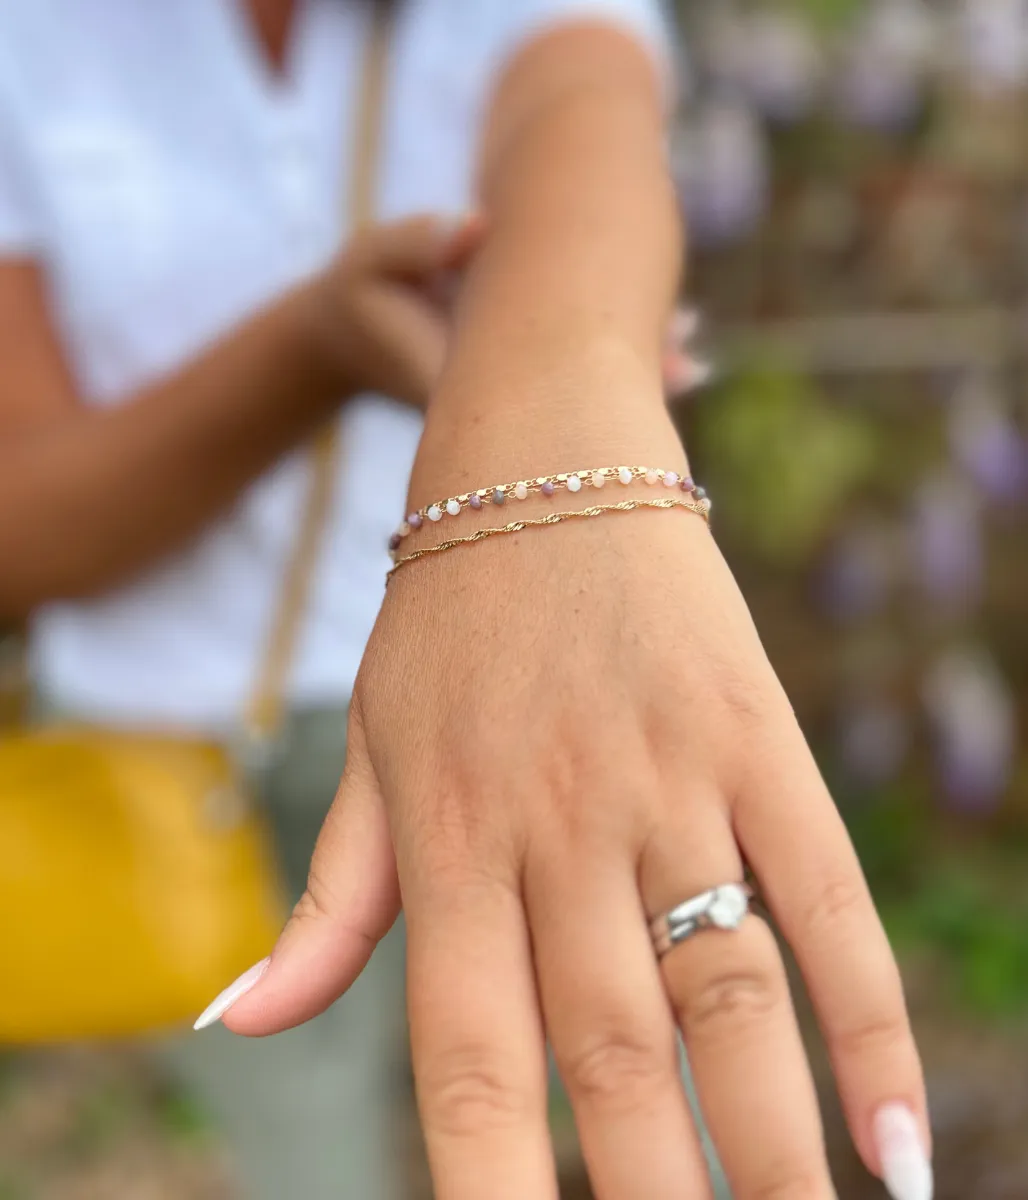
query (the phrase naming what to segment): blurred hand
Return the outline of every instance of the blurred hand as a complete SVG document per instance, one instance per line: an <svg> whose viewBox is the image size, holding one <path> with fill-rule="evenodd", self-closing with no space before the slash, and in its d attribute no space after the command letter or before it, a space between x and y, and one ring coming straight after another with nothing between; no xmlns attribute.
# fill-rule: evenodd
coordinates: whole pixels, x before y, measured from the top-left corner
<svg viewBox="0 0 1028 1200"><path fill-rule="evenodd" d="M613 1200L708 1197L700 1149L679 1078L675 1031L684 1033L701 1101L736 1197L833 1198L817 1105L775 936L754 914L736 932L702 931L657 962L646 921L712 886L741 880L748 864L798 959L824 1029L855 1141L870 1169L888 1176L900 1200L928 1200L926 1101L898 972L847 834L758 638L743 598L706 527L691 513L644 512L533 530L426 559L394 576L356 683L345 777L315 853L309 887L257 987L228 1012L225 1024L241 1033L269 1033L312 1017L347 989L403 904L407 922L410 1025L419 1101L438 1197L557 1197L546 1119L546 1039L571 1097L595 1193ZM652 440L650 461L674 463L680 453L670 431Z"/></svg>
<svg viewBox="0 0 1028 1200"><path fill-rule="evenodd" d="M458 277L481 240L484 224L476 215L454 221L423 214L400 221L371 226L355 234L335 261L310 284L307 294L313 300L318 345L350 393L375 392L424 408L443 366L449 330L450 310Z"/></svg>
<svg viewBox="0 0 1028 1200"><path fill-rule="evenodd" d="M400 221L372 226L355 235L328 269L313 282L320 346L351 392L373 391L424 408L443 367L453 306L461 276L483 239L486 226L482 216L470 215L455 222L429 215L421 215ZM679 306L667 321L662 359L663 384L669 401L679 398L709 382L711 366L691 355L690 345L699 325L696 310Z"/></svg>

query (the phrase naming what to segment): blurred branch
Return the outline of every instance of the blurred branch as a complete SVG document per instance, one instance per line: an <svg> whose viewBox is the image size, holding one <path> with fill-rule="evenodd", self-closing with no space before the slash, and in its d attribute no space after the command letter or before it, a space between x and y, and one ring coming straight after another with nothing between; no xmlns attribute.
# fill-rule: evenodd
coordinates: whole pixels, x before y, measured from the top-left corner
<svg viewBox="0 0 1028 1200"><path fill-rule="evenodd" d="M800 371L823 374L882 371L914 371L969 367L992 369L1004 367L1024 356L1028 319L1022 311L996 307L976 309L959 313L919 313L885 312L766 322L724 329L717 336L713 357L720 370L731 371L753 362L782 361Z"/></svg>

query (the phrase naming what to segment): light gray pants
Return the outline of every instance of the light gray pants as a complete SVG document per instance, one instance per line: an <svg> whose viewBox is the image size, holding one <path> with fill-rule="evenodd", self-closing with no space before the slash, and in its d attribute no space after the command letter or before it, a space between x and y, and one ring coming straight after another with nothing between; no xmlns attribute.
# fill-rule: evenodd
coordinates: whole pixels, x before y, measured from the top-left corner
<svg viewBox="0 0 1028 1200"><path fill-rule="evenodd" d="M398 1200L409 1195L406 1147L411 1098L406 1061L403 936L399 927L386 938L353 988L325 1014L292 1031L261 1040L236 1037L220 1026L161 1044L160 1054L172 1073L214 1117L228 1141L247 1200ZM302 893L315 838L336 790L345 754L346 711L341 709L295 713L286 728L282 758L255 783L273 825L283 870L294 899Z"/></svg>

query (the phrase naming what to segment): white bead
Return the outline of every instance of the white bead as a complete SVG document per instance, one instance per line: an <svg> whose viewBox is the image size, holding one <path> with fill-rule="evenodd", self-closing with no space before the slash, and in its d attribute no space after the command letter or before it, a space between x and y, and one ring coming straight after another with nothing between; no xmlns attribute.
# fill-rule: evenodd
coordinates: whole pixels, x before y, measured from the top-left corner
<svg viewBox="0 0 1028 1200"><path fill-rule="evenodd" d="M582 486L582 480L577 474L568 475L567 483L567 487L570 492L578 492Z"/></svg>
<svg viewBox="0 0 1028 1200"><path fill-rule="evenodd" d="M631 484L633 477L632 471L627 467L623 466L618 469L618 475L619 481L624 485Z"/></svg>
<svg viewBox="0 0 1028 1200"><path fill-rule="evenodd" d="M452 498L447 501L446 510L451 516L455 516L459 515L461 508L459 501L454 498Z"/></svg>
<svg viewBox="0 0 1028 1200"><path fill-rule="evenodd" d="M660 471L655 468L649 468L645 474L645 480L646 484L653 486L657 484L660 478Z"/></svg>
<svg viewBox="0 0 1028 1200"><path fill-rule="evenodd" d="M593 487L598 488L602 488L605 483L605 477L602 471L596 469L591 476L591 482Z"/></svg>
<svg viewBox="0 0 1028 1200"><path fill-rule="evenodd" d="M436 505L432 505L428 509L426 514L431 521L436 522L440 520L442 516L442 510Z"/></svg>
<svg viewBox="0 0 1028 1200"><path fill-rule="evenodd" d="M518 482L515 487L514 492L516 498L520 500L527 498L528 492L528 488L525 482Z"/></svg>

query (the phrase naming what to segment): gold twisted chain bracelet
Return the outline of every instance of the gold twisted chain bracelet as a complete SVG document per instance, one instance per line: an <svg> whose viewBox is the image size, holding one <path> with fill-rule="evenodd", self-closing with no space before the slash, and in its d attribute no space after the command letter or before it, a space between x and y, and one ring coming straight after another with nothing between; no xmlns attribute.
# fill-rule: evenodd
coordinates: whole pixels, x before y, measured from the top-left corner
<svg viewBox="0 0 1028 1200"><path fill-rule="evenodd" d="M528 528L555 525L572 519L589 518L612 512L627 512L642 508L659 509L680 508L699 515L709 526L710 501L705 498L695 501L672 497L656 499L633 499L605 505L596 505L579 510L557 511L540 518L517 520L504 526L482 528L466 536L449 539L434 545L418 549L396 560L386 576L387 581L400 568L421 558L441 553L462 545L474 543L495 536L520 532Z"/></svg>

